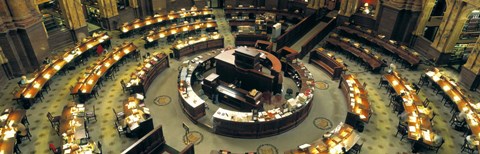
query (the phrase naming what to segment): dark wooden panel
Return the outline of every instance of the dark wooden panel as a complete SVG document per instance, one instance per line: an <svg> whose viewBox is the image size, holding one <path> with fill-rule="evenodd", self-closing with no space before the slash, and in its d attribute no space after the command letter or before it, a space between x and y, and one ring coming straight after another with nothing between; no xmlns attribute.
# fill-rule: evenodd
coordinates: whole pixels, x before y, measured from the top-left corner
<svg viewBox="0 0 480 154"><path fill-rule="evenodd" d="M398 14L399 13L398 10L391 8L387 6L384 6L382 10L382 14L379 20L380 20L379 23L378 32L385 35L387 39L388 38L391 38L393 30L394 30L396 25Z"/></svg>

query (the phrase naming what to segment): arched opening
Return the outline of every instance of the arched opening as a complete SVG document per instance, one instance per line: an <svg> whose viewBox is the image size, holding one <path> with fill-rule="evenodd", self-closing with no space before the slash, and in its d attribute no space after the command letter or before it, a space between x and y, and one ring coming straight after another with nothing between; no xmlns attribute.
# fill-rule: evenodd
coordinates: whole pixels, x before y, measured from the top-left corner
<svg viewBox="0 0 480 154"><path fill-rule="evenodd" d="M468 17L466 22L464 24L462 31L456 44L453 49L453 53L454 53L453 57L455 62L457 62L461 64L465 63L468 58L468 56L473 49L475 45L477 39L480 35L480 10L473 10Z"/></svg>
<svg viewBox="0 0 480 154"><path fill-rule="evenodd" d="M433 18L439 19L440 22L443 16L447 6L445 0L435 0L435 4L430 17ZM424 37L429 40L433 42L433 41L438 30L439 26L426 26L424 30Z"/></svg>
<svg viewBox="0 0 480 154"><path fill-rule="evenodd" d="M436 0L435 3L435 5L432 11L431 16L443 16L447 6L445 0Z"/></svg>

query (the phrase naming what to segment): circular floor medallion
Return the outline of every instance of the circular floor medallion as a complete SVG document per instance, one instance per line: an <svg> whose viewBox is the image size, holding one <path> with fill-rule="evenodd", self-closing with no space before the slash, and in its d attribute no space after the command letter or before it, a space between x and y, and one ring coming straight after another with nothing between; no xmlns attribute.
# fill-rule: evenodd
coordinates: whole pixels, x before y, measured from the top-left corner
<svg viewBox="0 0 480 154"><path fill-rule="evenodd" d="M318 128L323 130L327 130L331 128L332 128L332 123L329 119L321 117L317 117L319 118L315 118L314 123L313 121L314 126Z"/></svg>
<svg viewBox="0 0 480 154"><path fill-rule="evenodd" d="M203 134L199 133L201 132L195 131L190 131L189 133L183 136L183 140L186 145L189 145L187 144L192 143L196 145L200 144L203 140Z"/></svg>
<svg viewBox="0 0 480 154"><path fill-rule="evenodd" d="M156 105L163 106L167 105L171 102L171 98L169 96L165 95L163 95L156 97L154 100L154 102Z"/></svg>
<svg viewBox="0 0 480 154"><path fill-rule="evenodd" d="M315 86L317 89L324 90L328 89L329 86L328 83L327 83L323 81L316 81L315 84Z"/></svg>
<svg viewBox="0 0 480 154"><path fill-rule="evenodd" d="M264 144L260 145L257 149L257 153L260 154L278 154L278 150L274 145L270 144Z"/></svg>

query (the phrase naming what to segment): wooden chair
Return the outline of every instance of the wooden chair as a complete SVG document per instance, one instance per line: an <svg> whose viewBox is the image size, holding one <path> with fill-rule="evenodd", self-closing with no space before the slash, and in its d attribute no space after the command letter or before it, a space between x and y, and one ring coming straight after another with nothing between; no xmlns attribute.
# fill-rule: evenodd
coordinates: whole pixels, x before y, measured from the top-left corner
<svg viewBox="0 0 480 154"><path fill-rule="evenodd" d="M399 123L397 127L397 131L395 135L397 137L398 134L402 135L401 136L401 142L407 135L408 137L408 133L407 128L406 126Z"/></svg>
<svg viewBox="0 0 480 154"><path fill-rule="evenodd" d="M132 92L131 88L127 87L125 81L123 79L119 82L121 83L123 93L127 92L132 93Z"/></svg>
<svg viewBox="0 0 480 154"><path fill-rule="evenodd" d="M390 86L389 85L389 82L382 77L381 76L379 83L379 88L381 88L385 86L386 87Z"/></svg>
<svg viewBox="0 0 480 154"><path fill-rule="evenodd" d="M96 154L102 154L103 150L102 152L102 145L100 141L97 141L97 145L99 152Z"/></svg>
<svg viewBox="0 0 480 154"><path fill-rule="evenodd" d="M25 136L20 135L19 138L19 139L23 141L29 139L27 140L31 141L31 138L32 136L28 128L26 129L27 133Z"/></svg>
<svg viewBox="0 0 480 154"><path fill-rule="evenodd" d="M430 100L427 98L422 102L424 107L428 107L429 103L430 105Z"/></svg>
<svg viewBox="0 0 480 154"><path fill-rule="evenodd" d="M14 148L14 153L17 154L21 154L22 153L18 146L19 145L15 143Z"/></svg>
<svg viewBox="0 0 480 154"><path fill-rule="evenodd" d="M93 111L87 112L86 113L86 118L89 123L90 123L90 120L93 119L96 121L97 121L96 113L95 109L96 111L95 105L93 105Z"/></svg>
<svg viewBox="0 0 480 154"><path fill-rule="evenodd" d="M119 122L120 120L118 119L124 119L122 118L126 115L122 112L118 112L118 113L114 110L116 109L112 109L116 118L116 121Z"/></svg>
<svg viewBox="0 0 480 154"><path fill-rule="evenodd" d="M445 140L442 140L441 144L437 146L433 146L429 145L426 146L428 149L433 150L436 152L434 153L438 153L438 151L442 146L445 142Z"/></svg>
<svg viewBox="0 0 480 154"><path fill-rule="evenodd" d="M115 121L115 126L117 131L120 137L122 134L126 134L126 130L117 122L119 121Z"/></svg>
<svg viewBox="0 0 480 154"><path fill-rule="evenodd" d="M28 120L28 117L25 115L23 119L22 118L21 123L25 125L25 126L29 126L30 124Z"/></svg>
<svg viewBox="0 0 480 154"><path fill-rule="evenodd" d="M363 143L359 144L355 144L348 152L350 154L356 154L360 153L363 146Z"/></svg>
<svg viewBox="0 0 480 154"><path fill-rule="evenodd" d="M465 139L464 138L464 142L462 146L462 150L461 153L463 153L465 151L470 154L473 154L475 151L475 149L470 147L467 140Z"/></svg>
<svg viewBox="0 0 480 154"><path fill-rule="evenodd" d="M55 128L56 125L57 127L60 123L60 118L62 117L58 116L52 116L52 115L49 111L47 114L47 118L48 118L52 126L52 128Z"/></svg>

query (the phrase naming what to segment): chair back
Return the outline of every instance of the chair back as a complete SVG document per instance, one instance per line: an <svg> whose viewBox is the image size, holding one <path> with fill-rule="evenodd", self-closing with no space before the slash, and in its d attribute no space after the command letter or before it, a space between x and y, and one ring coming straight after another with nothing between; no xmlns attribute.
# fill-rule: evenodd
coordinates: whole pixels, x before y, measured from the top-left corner
<svg viewBox="0 0 480 154"><path fill-rule="evenodd" d="M93 115L96 116L96 110L95 112L96 109L94 104L93 107Z"/></svg>
<svg viewBox="0 0 480 154"><path fill-rule="evenodd" d="M97 145L100 152L101 154L102 152L102 145L100 141L97 141Z"/></svg>
<svg viewBox="0 0 480 154"><path fill-rule="evenodd" d="M423 103L423 106L426 107L429 105L430 101L428 98L426 98Z"/></svg>
<svg viewBox="0 0 480 154"><path fill-rule="evenodd" d="M122 88L126 88L126 85L124 80L123 79L120 81Z"/></svg>
<svg viewBox="0 0 480 154"><path fill-rule="evenodd" d="M52 119L53 121L53 117L51 113L49 111L47 114L47 117L51 123Z"/></svg>

